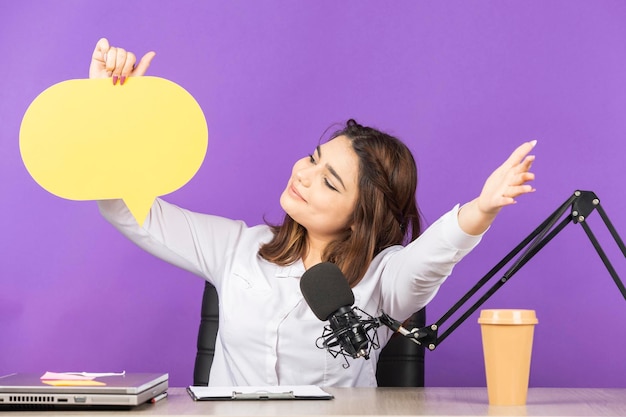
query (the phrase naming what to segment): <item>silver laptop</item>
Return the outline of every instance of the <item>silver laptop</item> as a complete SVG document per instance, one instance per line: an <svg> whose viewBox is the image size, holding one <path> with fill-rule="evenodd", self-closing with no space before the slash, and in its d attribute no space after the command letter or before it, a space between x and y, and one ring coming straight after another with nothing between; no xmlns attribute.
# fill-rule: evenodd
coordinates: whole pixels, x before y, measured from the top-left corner
<svg viewBox="0 0 626 417"><path fill-rule="evenodd" d="M41 374L14 373L0 377L0 409L44 409L89 407L102 408L128 408L139 405L161 395L167 391L168 385L168 373L126 373L122 375L104 376L93 379L105 385L87 386L74 385L70 386L49 385L41 380Z"/></svg>

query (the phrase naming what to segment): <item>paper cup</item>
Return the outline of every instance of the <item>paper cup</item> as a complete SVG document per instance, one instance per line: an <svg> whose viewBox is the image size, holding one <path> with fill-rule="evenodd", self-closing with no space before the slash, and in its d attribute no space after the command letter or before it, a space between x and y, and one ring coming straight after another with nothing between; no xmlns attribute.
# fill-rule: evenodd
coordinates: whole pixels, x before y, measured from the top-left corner
<svg viewBox="0 0 626 417"><path fill-rule="evenodd" d="M534 327L538 322L534 310L498 309L500 310L482 310L478 322L481 327L489 405L525 405L527 398Z"/></svg>

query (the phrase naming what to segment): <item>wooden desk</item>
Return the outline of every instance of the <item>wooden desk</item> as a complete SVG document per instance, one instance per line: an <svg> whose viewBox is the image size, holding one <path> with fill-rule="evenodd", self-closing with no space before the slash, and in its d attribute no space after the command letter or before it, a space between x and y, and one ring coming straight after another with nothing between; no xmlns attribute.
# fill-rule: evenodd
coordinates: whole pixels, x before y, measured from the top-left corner
<svg viewBox="0 0 626 417"><path fill-rule="evenodd" d="M526 406L489 407L485 388L325 388L336 397L332 400L315 400L225 401L193 402L184 388L170 388L168 398L155 404L145 404L129 411L57 411L35 412L26 411L2 412L2 416L52 416L61 415L74 417L87 415L96 417L133 415L228 416L345 416L349 415L372 416L404 416L408 415L429 416L626 416L626 389L530 388Z"/></svg>

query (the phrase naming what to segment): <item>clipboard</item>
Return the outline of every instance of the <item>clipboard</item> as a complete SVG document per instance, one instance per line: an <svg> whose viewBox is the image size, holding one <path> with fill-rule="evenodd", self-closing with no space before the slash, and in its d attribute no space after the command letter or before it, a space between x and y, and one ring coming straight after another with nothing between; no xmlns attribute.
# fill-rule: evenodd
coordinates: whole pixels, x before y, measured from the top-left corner
<svg viewBox="0 0 626 417"><path fill-rule="evenodd" d="M247 400L325 400L334 399L333 395L328 393L317 386L311 385L300 385L298 386L229 386L219 387L197 386L190 386L186 389L188 393L194 401Z"/></svg>

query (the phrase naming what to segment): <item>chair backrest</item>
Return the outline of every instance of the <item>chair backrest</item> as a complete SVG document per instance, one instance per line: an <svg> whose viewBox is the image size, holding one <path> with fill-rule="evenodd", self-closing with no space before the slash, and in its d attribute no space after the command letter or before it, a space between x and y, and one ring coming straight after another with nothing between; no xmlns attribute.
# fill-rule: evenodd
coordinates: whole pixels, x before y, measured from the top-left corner
<svg viewBox="0 0 626 417"><path fill-rule="evenodd" d="M424 385L424 349L407 339L395 333L379 355L377 371L377 376L378 385L387 387L402 386L420 387ZM197 342L197 352L194 369L194 380L193 385L200 386L208 385L209 374L214 356L219 315L218 308L218 298L215 288L207 282L204 289L201 312L201 318ZM425 309L422 309L405 322L405 327L409 329L416 327L422 327L426 324Z"/></svg>
<svg viewBox="0 0 626 417"><path fill-rule="evenodd" d="M197 351L194 368L194 380L193 385L198 386L204 386L208 385L209 375L215 352L216 339L219 323L219 309L217 292L214 286L206 281L203 294L201 312L201 318L197 341Z"/></svg>
<svg viewBox="0 0 626 417"><path fill-rule="evenodd" d="M378 361L376 375L378 386L385 387L424 387L424 348L399 334L395 333L381 351ZM420 328L425 326L426 318L426 311L423 307L402 324L406 329Z"/></svg>

